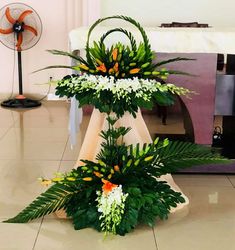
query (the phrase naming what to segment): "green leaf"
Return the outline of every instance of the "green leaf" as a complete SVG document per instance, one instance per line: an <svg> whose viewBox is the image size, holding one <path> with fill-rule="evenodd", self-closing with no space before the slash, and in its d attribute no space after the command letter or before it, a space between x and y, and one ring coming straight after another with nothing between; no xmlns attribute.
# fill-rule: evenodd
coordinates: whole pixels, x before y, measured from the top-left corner
<svg viewBox="0 0 235 250"><path fill-rule="evenodd" d="M76 188L74 188L74 186L65 185L57 183L50 187L47 191L43 193L38 197L28 206L21 212L17 215L16 216L5 221L3 222L12 223L25 223L32 220L43 216L59 210L65 207L69 202L73 195L77 192Z"/></svg>
<svg viewBox="0 0 235 250"><path fill-rule="evenodd" d="M173 58L159 62L153 65L155 66L153 66L154 68L170 63L180 61L190 61L195 60L197 59L187 58L180 57L177 57Z"/></svg>
<svg viewBox="0 0 235 250"><path fill-rule="evenodd" d="M34 73L49 69L65 68L66 68L74 70L72 69L74 69L73 66L59 65L55 65L51 66L48 66L44 68L31 72Z"/></svg>
<svg viewBox="0 0 235 250"><path fill-rule="evenodd" d="M79 61L79 62L84 64L87 65L87 63L83 58L79 56L68 52L57 50L46 50L49 52L55 55L58 55L67 56L71 58L77 60L75 61Z"/></svg>

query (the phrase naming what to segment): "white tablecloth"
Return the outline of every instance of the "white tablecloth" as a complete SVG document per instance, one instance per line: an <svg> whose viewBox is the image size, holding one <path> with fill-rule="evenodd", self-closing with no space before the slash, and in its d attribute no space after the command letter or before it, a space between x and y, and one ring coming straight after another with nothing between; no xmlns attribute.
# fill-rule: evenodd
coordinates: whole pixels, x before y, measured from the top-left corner
<svg viewBox="0 0 235 250"><path fill-rule="evenodd" d="M145 28L146 33L148 37L153 50L157 52L167 52L172 53L176 52L181 53L212 53L235 54L235 28L158 28ZM77 50L81 50L85 48L87 38L88 28L86 27L82 27L77 29L72 30L69 34L70 43L72 51ZM124 43L128 43L128 40L120 32L118 33L116 32L106 39L106 44L109 46L115 42L120 41ZM95 40L97 41L102 35L105 32L112 28L107 26L101 26L95 28L92 33L91 42ZM137 41L141 41L141 36L139 32L136 28L126 27L127 30L132 32Z"/></svg>

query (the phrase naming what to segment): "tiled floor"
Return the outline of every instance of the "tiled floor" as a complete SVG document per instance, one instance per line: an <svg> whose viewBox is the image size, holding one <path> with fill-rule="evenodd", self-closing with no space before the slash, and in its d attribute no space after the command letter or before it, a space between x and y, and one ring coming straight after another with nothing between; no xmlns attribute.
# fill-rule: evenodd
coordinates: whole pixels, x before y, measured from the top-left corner
<svg viewBox="0 0 235 250"><path fill-rule="evenodd" d="M48 250L58 249L67 250L100 250L213 250L235 250L235 176L217 175L175 175L174 179L191 201L189 207L170 215L167 221L158 221L153 229L141 226L125 237L115 236L103 240L103 235L90 229L75 231L70 221L59 219L52 215L27 224L10 224L0 223L0 249L29 250L27 249ZM89 118L85 117L78 137L79 141L76 147L72 150L68 139L68 113L69 105L64 102L50 102L37 109L25 111L15 111L0 109L0 221L12 217L45 189L38 183L37 178L42 176L51 177L57 170L64 171L69 170L74 166ZM167 126L162 126L159 119L147 115L145 118L151 132L160 131L170 129L172 133L182 133L182 127L179 120L169 118Z"/></svg>

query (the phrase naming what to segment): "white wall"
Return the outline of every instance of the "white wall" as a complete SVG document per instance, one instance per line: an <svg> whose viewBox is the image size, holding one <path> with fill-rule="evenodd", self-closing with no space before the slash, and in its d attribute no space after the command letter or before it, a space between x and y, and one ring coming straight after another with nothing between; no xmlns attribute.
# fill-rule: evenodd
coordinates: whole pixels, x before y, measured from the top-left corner
<svg viewBox="0 0 235 250"><path fill-rule="evenodd" d="M224 0L222 1L210 0L152 0L101 0L101 17L117 14L127 15L132 17L136 19L144 25L149 26L156 26L164 22L170 22L174 21L183 22L188 22L197 21L203 23L207 23L213 26L220 26L235 27L235 17L234 19L235 1L233 0Z"/></svg>
<svg viewBox="0 0 235 250"><path fill-rule="evenodd" d="M34 0L25 0L20 2L22 2L33 7L37 12L41 18L43 26L43 32L40 41L34 47L29 50L22 52L23 62L23 82L24 93L30 93L41 96L47 93L48 85L36 85L48 82L49 76L52 76L55 80L66 74L67 70L50 70L32 74L30 72L49 65L61 64L68 65L70 62L66 57L54 56L46 52L47 49L51 49L68 50L68 32L72 29L81 25L82 21L82 0L48 0L50 1L42 0L38 1ZM0 98L6 98L11 91L12 81L13 60L14 56L13 51L7 48L0 43ZM18 77L16 69L15 76L14 92L18 93ZM14 0L1 0L0 4L0 8L7 4L17 2Z"/></svg>

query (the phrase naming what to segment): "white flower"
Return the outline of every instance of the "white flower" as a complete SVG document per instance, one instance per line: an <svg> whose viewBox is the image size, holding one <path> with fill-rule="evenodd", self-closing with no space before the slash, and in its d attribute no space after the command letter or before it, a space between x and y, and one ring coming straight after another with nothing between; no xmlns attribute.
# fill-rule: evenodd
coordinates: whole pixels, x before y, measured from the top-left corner
<svg viewBox="0 0 235 250"><path fill-rule="evenodd" d="M97 192L97 196L98 196L96 200L98 201L98 210L101 214L99 218L102 222L101 224L102 230L106 233L111 232L115 234L116 232L116 226L119 225L122 219L122 215L124 214L125 202L126 199L128 195L123 193L121 184L118 186L112 189L113 190L107 193L98 191Z"/></svg>

